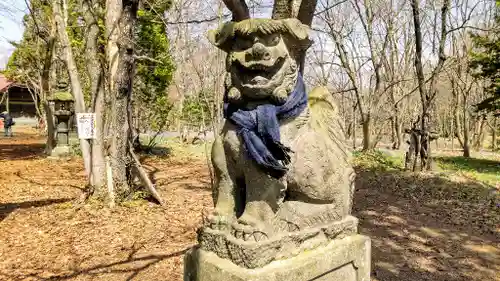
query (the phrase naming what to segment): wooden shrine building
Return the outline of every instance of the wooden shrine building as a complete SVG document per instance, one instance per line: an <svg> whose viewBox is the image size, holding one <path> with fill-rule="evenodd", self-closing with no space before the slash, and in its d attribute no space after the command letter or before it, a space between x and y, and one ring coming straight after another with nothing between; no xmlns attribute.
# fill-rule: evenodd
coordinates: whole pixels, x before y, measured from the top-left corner
<svg viewBox="0 0 500 281"><path fill-rule="evenodd" d="M34 98L38 99L38 97L32 95L29 90L26 86L7 79L4 75L0 74L0 112L7 111L15 118L24 117L36 117L36 104Z"/></svg>

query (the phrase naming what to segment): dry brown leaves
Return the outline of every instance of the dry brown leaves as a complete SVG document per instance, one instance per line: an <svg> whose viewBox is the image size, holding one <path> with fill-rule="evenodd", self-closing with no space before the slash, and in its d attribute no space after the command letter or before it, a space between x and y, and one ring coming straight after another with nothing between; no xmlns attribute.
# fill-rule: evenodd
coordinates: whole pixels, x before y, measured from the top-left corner
<svg viewBox="0 0 500 281"><path fill-rule="evenodd" d="M372 275L374 281L421 280L438 281L500 280L500 239L498 226L491 222L498 221L499 211L497 206L495 217L491 217L494 207L485 206L482 201L464 200L447 200L445 195L432 191L446 185L455 186L455 182L429 175L416 176L410 173L399 174L379 172L375 173L364 171L358 174L354 206L354 213L360 220L361 231L372 238Z"/></svg>
<svg viewBox="0 0 500 281"><path fill-rule="evenodd" d="M151 158L144 161L146 168L155 176L158 190L167 203L165 209L145 201L135 202L111 209L93 203L78 205L72 200L80 195L84 180L81 161L77 159L62 161L47 160L43 155L42 139L30 130L12 139L0 138L0 280L69 280L73 281L94 280L118 281L133 280L147 281L164 280L182 280L182 258L185 250L195 244L195 230L199 225L203 211L211 207L208 172L204 160L180 160L176 158ZM442 280L446 281L475 280L479 281L499 280L500 258L498 236L480 233L468 228L466 223L452 224L453 216L475 219L471 215L458 214L468 209L449 209L444 205L434 205L390 192L378 186L383 183L367 179L358 181L355 199L355 215L360 218L361 231L372 238L373 280L381 281L402 280Z"/></svg>
<svg viewBox="0 0 500 281"><path fill-rule="evenodd" d="M203 208L211 206L208 174L203 162L180 162L175 160L158 158L145 161L147 169L155 173L158 190L167 203L165 208L143 201L116 207L111 210L94 203L80 206L71 200L79 197L84 181L81 161L77 159L62 161L49 160L43 157L42 140L32 132L26 132L11 139L0 138L0 280L182 280L182 259L184 251L195 243L195 231L199 224Z"/></svg>

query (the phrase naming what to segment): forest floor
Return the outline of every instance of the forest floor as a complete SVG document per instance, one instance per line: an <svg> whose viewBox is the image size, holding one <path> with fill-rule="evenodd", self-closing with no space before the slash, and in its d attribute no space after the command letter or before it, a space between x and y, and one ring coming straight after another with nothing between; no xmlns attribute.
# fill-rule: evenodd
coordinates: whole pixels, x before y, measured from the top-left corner
<svg viewBox="0 0 500 281"><path fill-rule="evenodd" d="M210 180L203 146L184 148L169 146L169 156L144 158L145 166L155 178L159 193L167 203L164 208L140 198L140 194L133 200L111 209L93 201L83 205L76 203L85 185L81 159L49 160L43 155L43 140L34 130L17 128L15 138L0 138L0 280L100 280L112 281L139 280L143 281L170 280L182 280L183 256L187 249L195 244L196 230L200 225L202 214L211 208ZM500 280L500 210L497 187L500 183L500 159L494 157L465 159L452 154L440 155L436 162L440 168L438 172L413 174L401 170L401 156L375 152L367 154L356 153L357 179L353 214L360 219L360 232L372 238L372 281L408 280L481 281Z"/></svg>

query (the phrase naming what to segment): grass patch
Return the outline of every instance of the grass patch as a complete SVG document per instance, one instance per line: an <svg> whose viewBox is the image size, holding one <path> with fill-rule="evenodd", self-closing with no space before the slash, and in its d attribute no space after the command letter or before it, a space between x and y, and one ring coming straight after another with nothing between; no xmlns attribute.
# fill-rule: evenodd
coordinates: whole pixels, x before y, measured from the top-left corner
<svg viewBox="0 0 500 281"><path fill-rule="evenodd" d="M183 158L202 158L206 157L205 152L208 152L210 156L212 142L210 141L207 143L203 142L198 144L192 144L188 143L188 144L180 142L179 139L169 139L164 145L168 147L172 150L172 155Z"/></svg>
<svg viewBox="0 0 500 281"><path fill-rule="evenodd" d="M206 151L210 154L211 150L212 141L207 142L209 143L202 142L194 144L188 143L182 143L178 137L158 137L155 141L155 143L151 151L152 154L157 156L164 157L173 157L177 158L186 159L198 158L198 159L206 157ZM141 136L141 142L144 146L148 144L147 138L143 139Z"/></svg>
<svg viewBox="0 0 500 281"><path fill-rule="evenodd" d="M437 155L432 158L438 168L435 174L439 174L443 177L447 177L450 175L458 175L469 181L474 181L491 186L496 186L500 184L500 159L492 159L497 156L481 156L481 158L467 158L460 156ZM402 171L404 168L404 156L385 152L380 150L375 150L366 152L357 151L353 153L354 157L354 165L360 169L376 171Z"/></svg>
<svg viewBox="0 0 500 281"><path fill-rule="evenodd" d="M363 181L370 186L379 186L384 189L407 196L425 197L429 199L442 200L455 200L467 202L482 202L491 200L498 201L498 192L492 194L494 187L500 183L500 162L489 159L466 158L457 156L442 156L434 157L434 161L439 165L439 171L419 172L404 171L404 160L402 156L378 150L366 152L354 152L354 165L359 177L363 177Z"/></svg>
<svg viewBox="0 0 500 281"><path fill-rule="evenodd" d="M392 156L379 150L373 150L368 152L356 151L353 153L354 157L354 165L361 168L371 170L383 171L387 171L402 170L404 167L403 158L396 156Z"/></svg>
<svg viewBox="0 0 500 281"><path fill-rule="evenodd" d="M436 162L443 171L449 171L456 172L465 177L471 179L485 183L491 185L498 185L500 182L500 161L490 159L480 158L467 158L460 156L440 156L433 158Z"/></svg>

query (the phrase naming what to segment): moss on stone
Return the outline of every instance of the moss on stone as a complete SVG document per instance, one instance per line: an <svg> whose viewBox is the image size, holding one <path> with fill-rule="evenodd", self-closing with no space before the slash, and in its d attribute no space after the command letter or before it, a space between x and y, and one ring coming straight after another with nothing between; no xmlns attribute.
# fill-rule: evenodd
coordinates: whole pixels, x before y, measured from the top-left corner
<svg viewBox="0 0 500 281"><path fill-rule="evenodd" d="M52 97L49 98L49 100L54 101L72 101L74 100L72 94L69 92L57 92L53 94Z"/></svg>
<svg viewBox="0 0 500 281"><path fill-rule="evenodd" d="M277 20L271 19L254 18L236 22L227 22L221 25L218 29L209 31L208 36L209 40L211 43L227 52L231 47L234 42L233 38L240 36L249 36L253 34L265 35L274 34L285 34L297 41L297 44L303 44L308 46L309 41L308 36L309 27L303 24L297 19L294 18Z"/></svg>

